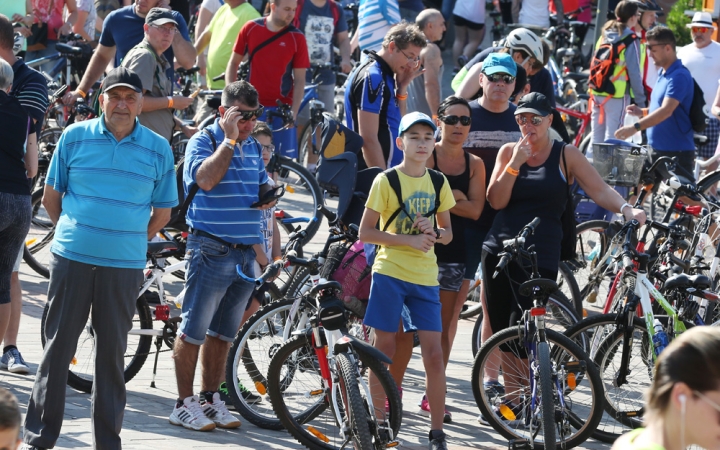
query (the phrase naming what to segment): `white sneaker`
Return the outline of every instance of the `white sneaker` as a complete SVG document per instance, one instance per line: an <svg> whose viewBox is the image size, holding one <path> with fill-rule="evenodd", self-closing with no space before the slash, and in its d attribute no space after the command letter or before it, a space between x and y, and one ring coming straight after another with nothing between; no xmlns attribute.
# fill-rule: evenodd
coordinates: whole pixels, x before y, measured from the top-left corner
<svg viewBox="0 0 720 450"><path fill-rule="evenodd" d="M213 395L212 402L205 402L202 406L202 410L206 417L211 420L217 427L229 429L237 428L241 426L241 422L234 416L230 413L225 405L225 402L220 399L220 394L216 391Z"/></svg>
<svg viewBox="0 0 720 450"><path fill-rule="evenodd" d="M207 431L212 430L216 427L215 423L206 417L200 404L197 396L193 396L183 399L183 405L179 407L175 406L173 411L169 418L169 422L174 425L182 426L188 429L199 431Z"/></svg>

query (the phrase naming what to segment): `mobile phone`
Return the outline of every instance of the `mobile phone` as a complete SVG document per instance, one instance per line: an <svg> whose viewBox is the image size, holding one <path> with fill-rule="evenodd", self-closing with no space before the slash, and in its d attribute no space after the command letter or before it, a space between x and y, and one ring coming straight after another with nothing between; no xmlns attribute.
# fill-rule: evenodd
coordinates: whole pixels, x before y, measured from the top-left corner
<svg viewBox="0 0 720 450"><path fill-rule="evenodd" d="M256 208L270 203L277 200L283 196L285 192L285 188L281 185L274 188L265 193L261 199L254 203L249 206L252 208Z"/></svg>

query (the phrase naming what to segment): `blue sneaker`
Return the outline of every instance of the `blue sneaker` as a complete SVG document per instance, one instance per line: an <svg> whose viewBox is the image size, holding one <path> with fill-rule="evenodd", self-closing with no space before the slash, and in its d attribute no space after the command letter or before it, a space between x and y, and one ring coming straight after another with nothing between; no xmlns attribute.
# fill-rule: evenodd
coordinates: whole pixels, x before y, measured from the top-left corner
<svg viewBox="0 0 720 450"><path fill-rule="evenodd" d="M16 348L12 348L3 354L0 360L0 369L7 370L12 373L21 374L29 374L29 367L18 350Z"/></svg>

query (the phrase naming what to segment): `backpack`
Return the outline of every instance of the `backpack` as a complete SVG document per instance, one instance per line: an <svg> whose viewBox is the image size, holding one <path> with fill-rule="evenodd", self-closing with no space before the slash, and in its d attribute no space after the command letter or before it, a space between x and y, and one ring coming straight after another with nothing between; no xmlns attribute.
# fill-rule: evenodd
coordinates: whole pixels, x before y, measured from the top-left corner
<svg viewBox="0 0 720 450"><path fill-rule="evenodd" d="M195 182L190 186L187 197L185 197L183 171L184 173L184 156L178 163L176 167L176 181L178 196L178 205L172 208L171 213L171 217L166 227L175 229L184 232L188 232L189 228L186 222L186 217L187 211L194 197L199 189L199 187ZM206 128L202 130L210 139L212 143L213 151L218 148L215 136Z"/></svg>
<svg viewBox="0 0 720 450"><path fill-rule="evenodd" d="M333 28L336 29L342 13L340 5L333 0L329 0L333 21ZM300 29L300 17L301 13L305 0L298 0L297 5L296 13L295 17L293 21L293 26L298 29Z"/></svg>
<svg viewBox="0 0 720 450"><path fill-rule="evenodd" d="M345 306L359 317L364 318L371 287L371 267L367 261L364 249L364 245L362 241L356 240L348 250L339 266L331 274L330 278L341 283L342 287L341 299L345 302Z"/></svg>
<svg viewBox="0 0 720 450"><path fill-rule="evenodd" d="M612 76L618 62L620 55L630 43L637 39L637 35L633 33L613 43L608 42L603 43L598 47L594 54L590 64L590 73L588 81L588 85L590 89L607 94L612 97L615 93L615 87L613 83L623 75L628 73L626 65L616 76Z"/></svg>
<svg viewBox="0 0 720 450"><path fill-rule="evenodd" d="M706 127L708 118L704 111L705 106L704 93L693 77L693 98L690 106L690 110L687 112L691 123L692 129L695 133L700 133L704 131Z"/></svg>

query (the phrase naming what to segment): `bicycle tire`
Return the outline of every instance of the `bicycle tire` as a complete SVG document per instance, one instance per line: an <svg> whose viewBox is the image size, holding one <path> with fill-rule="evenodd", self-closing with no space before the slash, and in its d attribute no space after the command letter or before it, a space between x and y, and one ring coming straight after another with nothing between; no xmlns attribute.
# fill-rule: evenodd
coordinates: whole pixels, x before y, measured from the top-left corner
<svg viewBox="0 0 720 450"><path fill-rule="evenodd" d="M280 385L281 371L286 366L288 358L303 348L313 348L309 334L293 337L280 348L272 359L268 373L268 388L273 407L278 417L290 434L302 445L312 450L334 450L339 449L343 442L340 438L338 425L335 421L333 412L328 406L327 393L323 390L322 379L317 368L314 373L315 378L303 392L313 392L322 391L322 395L314 395L318 398L307 407L303 407L305 413L312 410L320 411L314 418L321 420L312 422L300 420L299 415L294 413L287 405L284 394L286 389ZM385 414L387 423L392 434L389 438L394 439L399 430L402 419L402 405L399 392L392 377L384 364L375 358L359 352L354 352L364 368L373 371L386 395L388 400L389 412ZM289 395L288 398L299 400L307 397ZM310 356L316 365L314 348ZM378 411L385 405L377 405ZM309 374L308 370L303 374Z"/></svg>
<svg viewBox="0 0 720 450"><path fill-rule="evenodd" d="M468 308L462 310L459 315L460 319L468 319L476 316L482 313L482 303L480 298L481 284L476 285L478 286L471 286L466 297L465 304Z"/></svg>
<svg viewBox="0 0 720 450"><path fill-rule="evenodd" d="M70 369L68 371L67 384L74 389L88 394L92 392L94 372L94 337L92 327L86 326L84 332L88 334L93 344L82 365L88 368L87 372L93 372L81 375ZM153 337L145 335L139 335L135 346L128 341L128 347L135 347L134 353L130 354L126 351L125 358L131 357L130 362L125 366L124 373L125 384L133 379L142 367L148 357ZM136 301L137 320L140 324L140 329L153 329L152 316L144 293ZM44 308L41 321L41 342L43 349L46 344L47 337L45 332L47 316L50 304L48 301ZM83 352L82 335L75 353L76 355ZM70 366L77 366L77 355L73 359L76 363Z"/></svg>
<svg viewBox="0 0 720 450"><path fill-rule="evenodd" d="M575 259L565 262L574 273L580 294L581 304L585 307L598 302L604 302L607 296L611 279L608 275L608 266L605 255L609 247L610 239L607 232L610 227L610 222L603 220L591 220L577 225L576 249L577 255ZM607 285L603 288L603 282Z"/></svg>
<svg viewBox="0 0 720 450"><path fill-rule="evenodd" d="M311 278L310 271L305 267L299 267L293 274L291 279L287 282L287 288L285 291L284 295L289 298L295 298L300 295L302 295L302 290L303 286L307 285L312 283Z"/></svg>
<svg viewBox="0 0 720 450"><path fill-rule="evenodd" d="M592 135L590 132L590 128L588 127L586 131L586 135L583 139L580 144L579 149L583 155L586 155L591 143L592 139Z"/></svg>
<svg viewBox="0 0 720 450"><path fill-rule="evenodd" d="M369 419L369 411L366 410L363 399L361 396L357 378L359 375L358 370L348 353L343 352L336 355L336 364L338 371L341 394L344 393L343 398L344 409L349 425L353 443L355 448L366 449L373 449L373 437L370 430Z"/></svg>
<svg viewBox="0 0 720 450"><path fill-rule="evenodd" d="M31 221L31 226L25 241L23 252L23 260L37 273L45 278L49 278L49 268L50 246L54 237L55 226L42 206L43 190L38 188L31 196L31 200L33 215Z"/></svg>
<svg viewBox="0 0 720 450"><path fill-rule="evenodd" d="M577 313L574 306L570 302L561 292L556 292L549 297L548 302L548 306L549 314L558 318L557 325L560 327L554 331L564 332L569 327L579 322L581 318ZM480 312L473 329L471 345L474 357L482 345L481 340L481 332L483 317L482 310ZM546 318L546 327L553 326L552 322Z"/></svg>
<svg viewBox="0 0 720 450"><path fill-rule="evenodd" d="M301 243L303 246L313 238L317 232L322 222L323 216L318 208L323 205L324 199L323 193L315 177L304 167L289 158L277 155L277 168L279 175L278 180L292 187L293 192L287 192L280 201L284 206L289 206L304 209L303 214L309 213L312 217L305 230L306 236ZM312 206L301 206L309 200ZM301 197L309 195L310 199L302 199ZM311 212L305 211L312 208ZM291 173L294 174L291 178Z"/></svg>
<svg viewBox="0 0 720 450"><path fill-rule="evenodd" d="M297 161L301 166L306 167L308 155L313 151L311 138L312 134L311 121L305 124L300 135L300 139L298 142L298 154Z"/></svg>
<svg viewBox="0 0 720 450"><path fill-rule="evenodd" d="M567 419L568 424L560 425L569 430L574 429L575 433L568 436L562 435L558 445L570 448L578 446L590 436L602 417L604 397L602 384L598 369L578 345L564 335L553 330L545 330L547 341L550 345L550 358L561 379L561 386L566 386L572 372L577 383L574 389L565 388L564 392L566 409L557 411L555 414ZM504 421L493 412L493 407L504 399L491 389L486 391L483 385L486 363L495 364L490 356L500 350L498 346L512 342L520 344L520 332L524 332L522 327L516 326L498 332L488 339L476 356L472 368L471 383L475 400L483 416L498 433L509 440L515 439L530 440L523 420ZM522 393L522 386L516 391L511 391L510 386L504 379L514 370L503 362L502 375L504 384L505 396L509 393ZM545 449L544 442L534 441L534 449ZM529 376L524 369L517 372L515 376ZM523 385L529 386L529 379ZM574 369L566 369L573 365Z"/></svg>
<svg viewBox="0 0 720 450"><path fill-rule="evenodd" d="M283 426L276 416L271 405L266 402L261 402L250 404L242 395L238 383L249 389L254 388L256 394L266 397L268 388L266 376L270 360L284 342L282 328L277 328L278 325L287 326L287 318L293 306L294 299L288 298L276 301L264 306L245 322L236 336L228 353L226 364L226 383L229 395L235 408L245 419L261 428L275 430L281 430Z"/></svg>
<svg viewBox="0 0 720 450"><path fill-rule="evenodd" d="M555 450L557 446L556 441L555 412L553 388L553 379L549 345L546 341L537 343L537 353L539 369L540 400L542 412L542 421L544 444L545 450Z"/></svg>
<svg viewBox="0 0 720 450"><path fill-rule="evenodd" d="M579 286L574 276L573 272L566 262L561 261L559 264L558 273L558 286L560 290L571 303L575 309L579 318L583 318L583 306Z"/></svg>

